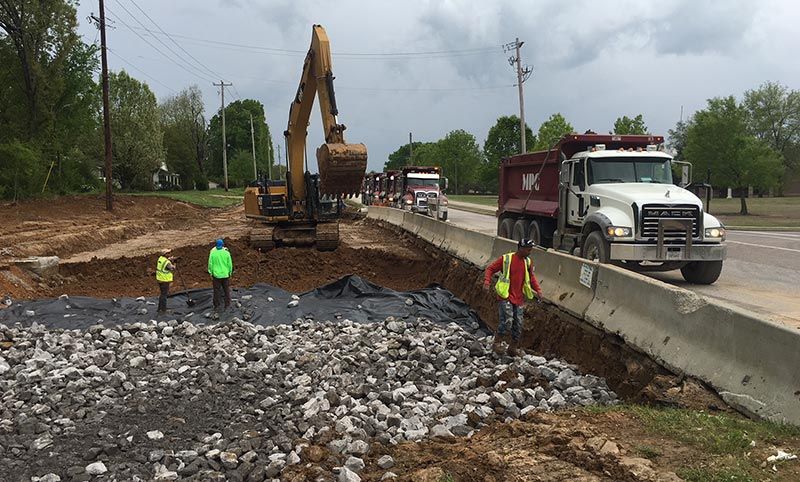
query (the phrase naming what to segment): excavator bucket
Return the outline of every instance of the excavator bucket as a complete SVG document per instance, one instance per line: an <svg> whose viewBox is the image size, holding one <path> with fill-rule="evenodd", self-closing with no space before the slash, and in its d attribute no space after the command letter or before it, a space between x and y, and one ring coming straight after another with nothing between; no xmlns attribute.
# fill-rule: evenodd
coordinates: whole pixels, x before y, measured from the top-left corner
<svg viewBox="0 0 800 482"><path fill-rule="evenodd" d="M320 186L321 194L334 195L356 194L360 191L367 164L367 150L364 144L325 143L317 149L317 157L320 175Z"/></svg>

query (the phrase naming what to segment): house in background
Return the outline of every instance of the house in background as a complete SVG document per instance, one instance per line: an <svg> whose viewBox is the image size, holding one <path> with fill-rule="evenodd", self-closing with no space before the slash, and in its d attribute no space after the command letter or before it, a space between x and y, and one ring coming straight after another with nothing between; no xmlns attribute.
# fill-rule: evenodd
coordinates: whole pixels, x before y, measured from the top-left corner
<svg viewBox="0 0 800 482"><path fill-rule="evenodd" d="M153 185L156 190L167 190L180 189L181 186L180 181L180 175L172 172L168 169L165 162L162 162L160 167L153 174L152 181L153 179Z"/></svg>

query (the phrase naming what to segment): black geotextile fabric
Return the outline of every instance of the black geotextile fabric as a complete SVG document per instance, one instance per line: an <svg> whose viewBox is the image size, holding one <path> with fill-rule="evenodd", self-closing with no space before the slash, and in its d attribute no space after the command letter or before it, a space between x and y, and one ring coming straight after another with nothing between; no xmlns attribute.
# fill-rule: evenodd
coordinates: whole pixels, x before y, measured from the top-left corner
<svg viewBox="0 0 800 482"><path fill-rule="evenodd" d="M383 321L390 316L401 319L422 317L438 323L454 322L470 327L475 323L484 326L476 312L449 291L435 285L420 290L401 292L378 286L355 275L349 275L329 284L299 295L297 306L289 306L292 301L292 293L266 284L257 284L250 288L232 288L233 303L229 309L220 314L220 320L238 317L260 325L290 323L298 318L311 318L318 321L346 319L361 323ZM28 326L34 322L53 328L83 329L96 324L110 326L154 319L164 321L174 319L196 323L211 323L212 289L198 289L172 294L168 300L168 314L156 314L157 297L105 299L77 296L63 297L55 299L16 302L7 308L0 310L0 323L10 325L18 322ZM187 295L195 302L194 307L187 306Z"/></svg>

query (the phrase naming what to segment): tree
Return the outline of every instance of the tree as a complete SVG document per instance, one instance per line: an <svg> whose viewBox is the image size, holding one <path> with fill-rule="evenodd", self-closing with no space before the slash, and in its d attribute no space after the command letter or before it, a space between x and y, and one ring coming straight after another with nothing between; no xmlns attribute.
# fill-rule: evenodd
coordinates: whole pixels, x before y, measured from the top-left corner
<svg viewBox="0 0 800 482"><path fill-rule="evenodd" d="M0 107L0 141L13 158L35 159L46 169L53 169L46 188L52 192L68 192L95 184L97 180L93 171L99 143L96 135L100 94L93 76L98 67L97 50L95 46L82 43L76 31L77 21L74 1L56 0L50 1L18 0L12 2L0 0ZM24 197L40 193L43 185L35 186L17 182L8 192L14 192L16 197ZM39 169L34 166L30 166L35 177Z"/></svg>
<svg viewBox="0 0 800 482"><path fill-rule="evenodd" d="M747 121L750 132L783 156L784 164L787 169L795 169L800 167L800 111L800 91L790 90L785 86L774 82L766 82L756 89L745 92L743 101L748 117Z"/></svg>
<svg viewBox="0 0 800 482"><path fill-rule="evenodd" d="M642 114L640 114L633 118L625 116L616 119L613 130L613 134L626 135L644 135L648 134L648 129L644 122Z"/></svg>
<svg viewBox="0 0 800 482"><path fill-rule="evenodd" d="M687 121L681 121L677 122L675 128L668 130L668 138L667 147L674 149L676 153L674 159L677 161L683 161L685 158L685 151L687 139L687 129L690 122L691 124L691 118Z"/></svg>
<svg viewBox="0 0 800 482"><path fill-rule="evenodd" d="M540 127L538 133L534 150L547 150L553 147L554 144L566 134L574 132L574 128L566 120L560 113L555 113L546 121Z"/></svg>
<svg viewBox="0 0 800 482"><path fill-rule="evenodd" d="M207 185L207 180L203 174L204 164L207 148L207 135L202 94L198 86L192 86L167 99L160 106L161 123L164 131L164 147L167 166L181 176L183 189L202 188Z"/></svg>
<svg viewBox="0 0 800 482"><path fill-rule="evenodd" d="M469 190L479 188L479 173L483 158L483 156L475 136L463 130L459 129L450 132L442 139L436 143L435 153L438 161L432 164L443 167L444 175L452 181L453 193L459 194Z"/></svg>
<svg viewBox="0 0 800 482"><path fill-rule="evenodd" d="M398 170L405 166L412 165L412 164L419 165L418 158L418 151L423 144L428 144L430 143L414 142L410 145L413 147L414 155L414 163L409 162L410 151L408 142L401 146L391 154L389 155L387 160L384 165L384 170Z"/></svg>
<svg viewBox="0 0 800 482"><path fill-rule="evenodd" d="M521 152L520 120L518 116L512 115L499 117L494 125L490 128L483 148L485 159L481 167L480 179L484 191L497 192L498 188L498 172L500 161L504 158ZM526 124L526 146L535 147L535 138L531 129Z"/></svg>
<svg viewBox="0 0 800 482"><path fill-rule="evenodd" d="M11 199L15 201L24 195L29 195L41 188L47 171L47 167L40 157L39 153L29 148L18 141L0 144L0 198Z"/></svg>
<svg viewBox="0 0 800 482"><path fill-rule="evenodd" d="M0 1L0 28L6 35L0 42L17 58L15 63L6 67L14 70L14 81L9 90L17 92L25 107L18 110L20 131L16 132L22 140L27 141L34 139L47 130L48 121L52 120L51 108L60 99L63 89L63 73L71 51L81 42L76 30L77 23L75 1L61 0L44 1L36 0L16 0L12 1Z"/></svg>
<svg viewBox="0 0 800 482"><path fill-rule="evenodd" d="M746 199L748 187L769 188L776 185L781 173L781 156L763 141L748 133L746 109L737 103L733 96L728 97L709 99L707 108L696 113L687 128L685 154L687 159L701 172L710 169L714 184L720 186L728 186L739 190L741 203L740 214L748 214Z"/></svg>
<svg viewBox="0 0 800 482"><path fill-rule="evenodd" d="M225 107L226 125L226 139L228 146L228 159L239 151L245 151L250 153L250 173L247 180L240 180L237 184L242 185L253 179L251 129L250 119L252 114L256 151L256 161L258 171L267 173L270 163L274 163L274 156L273 141L266 120L264 107L261 102L251 99L243 99L230 103ZM208 133L209 159L206 173L219 179L223 177L222 132L221 117L219 111L210 121Z"/></svg>
<svg viewBox="0 0 800 482"><path fill-rule="evenodd" d="M117 73L111 72L109 76L109 103L111 114L113 173L123 189L152 189L152 175L164 159L163 144L163 136L156 97L147 85L131 77L123 70Z"/></svg>

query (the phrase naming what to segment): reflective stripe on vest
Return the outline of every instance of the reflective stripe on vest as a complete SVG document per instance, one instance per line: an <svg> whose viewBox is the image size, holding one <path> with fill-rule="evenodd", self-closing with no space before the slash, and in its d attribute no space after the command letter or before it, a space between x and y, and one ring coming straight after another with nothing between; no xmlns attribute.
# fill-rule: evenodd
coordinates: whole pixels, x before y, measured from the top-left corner
<svg viewBox="0 0 800 482"><path fill-rule="evenodd" d="M509 295L510 283L510 266L512 257L514 253L510 253L503 255L503 268L499 278L495 286L495 290L499 297L503 299L507 299ZM534 299L534 293L530 283L530 264L531 262L529 258L525 258L525 280L523 284L523 293L527 299Z"/></svg>
<svg viewBox="0 0 800 482"><path fill-rule="evenodd" d="M161 255L158 260L156 270L156 278L158 282L173 282L173 273L165 268L169 262L169 259Z"/></svg>

